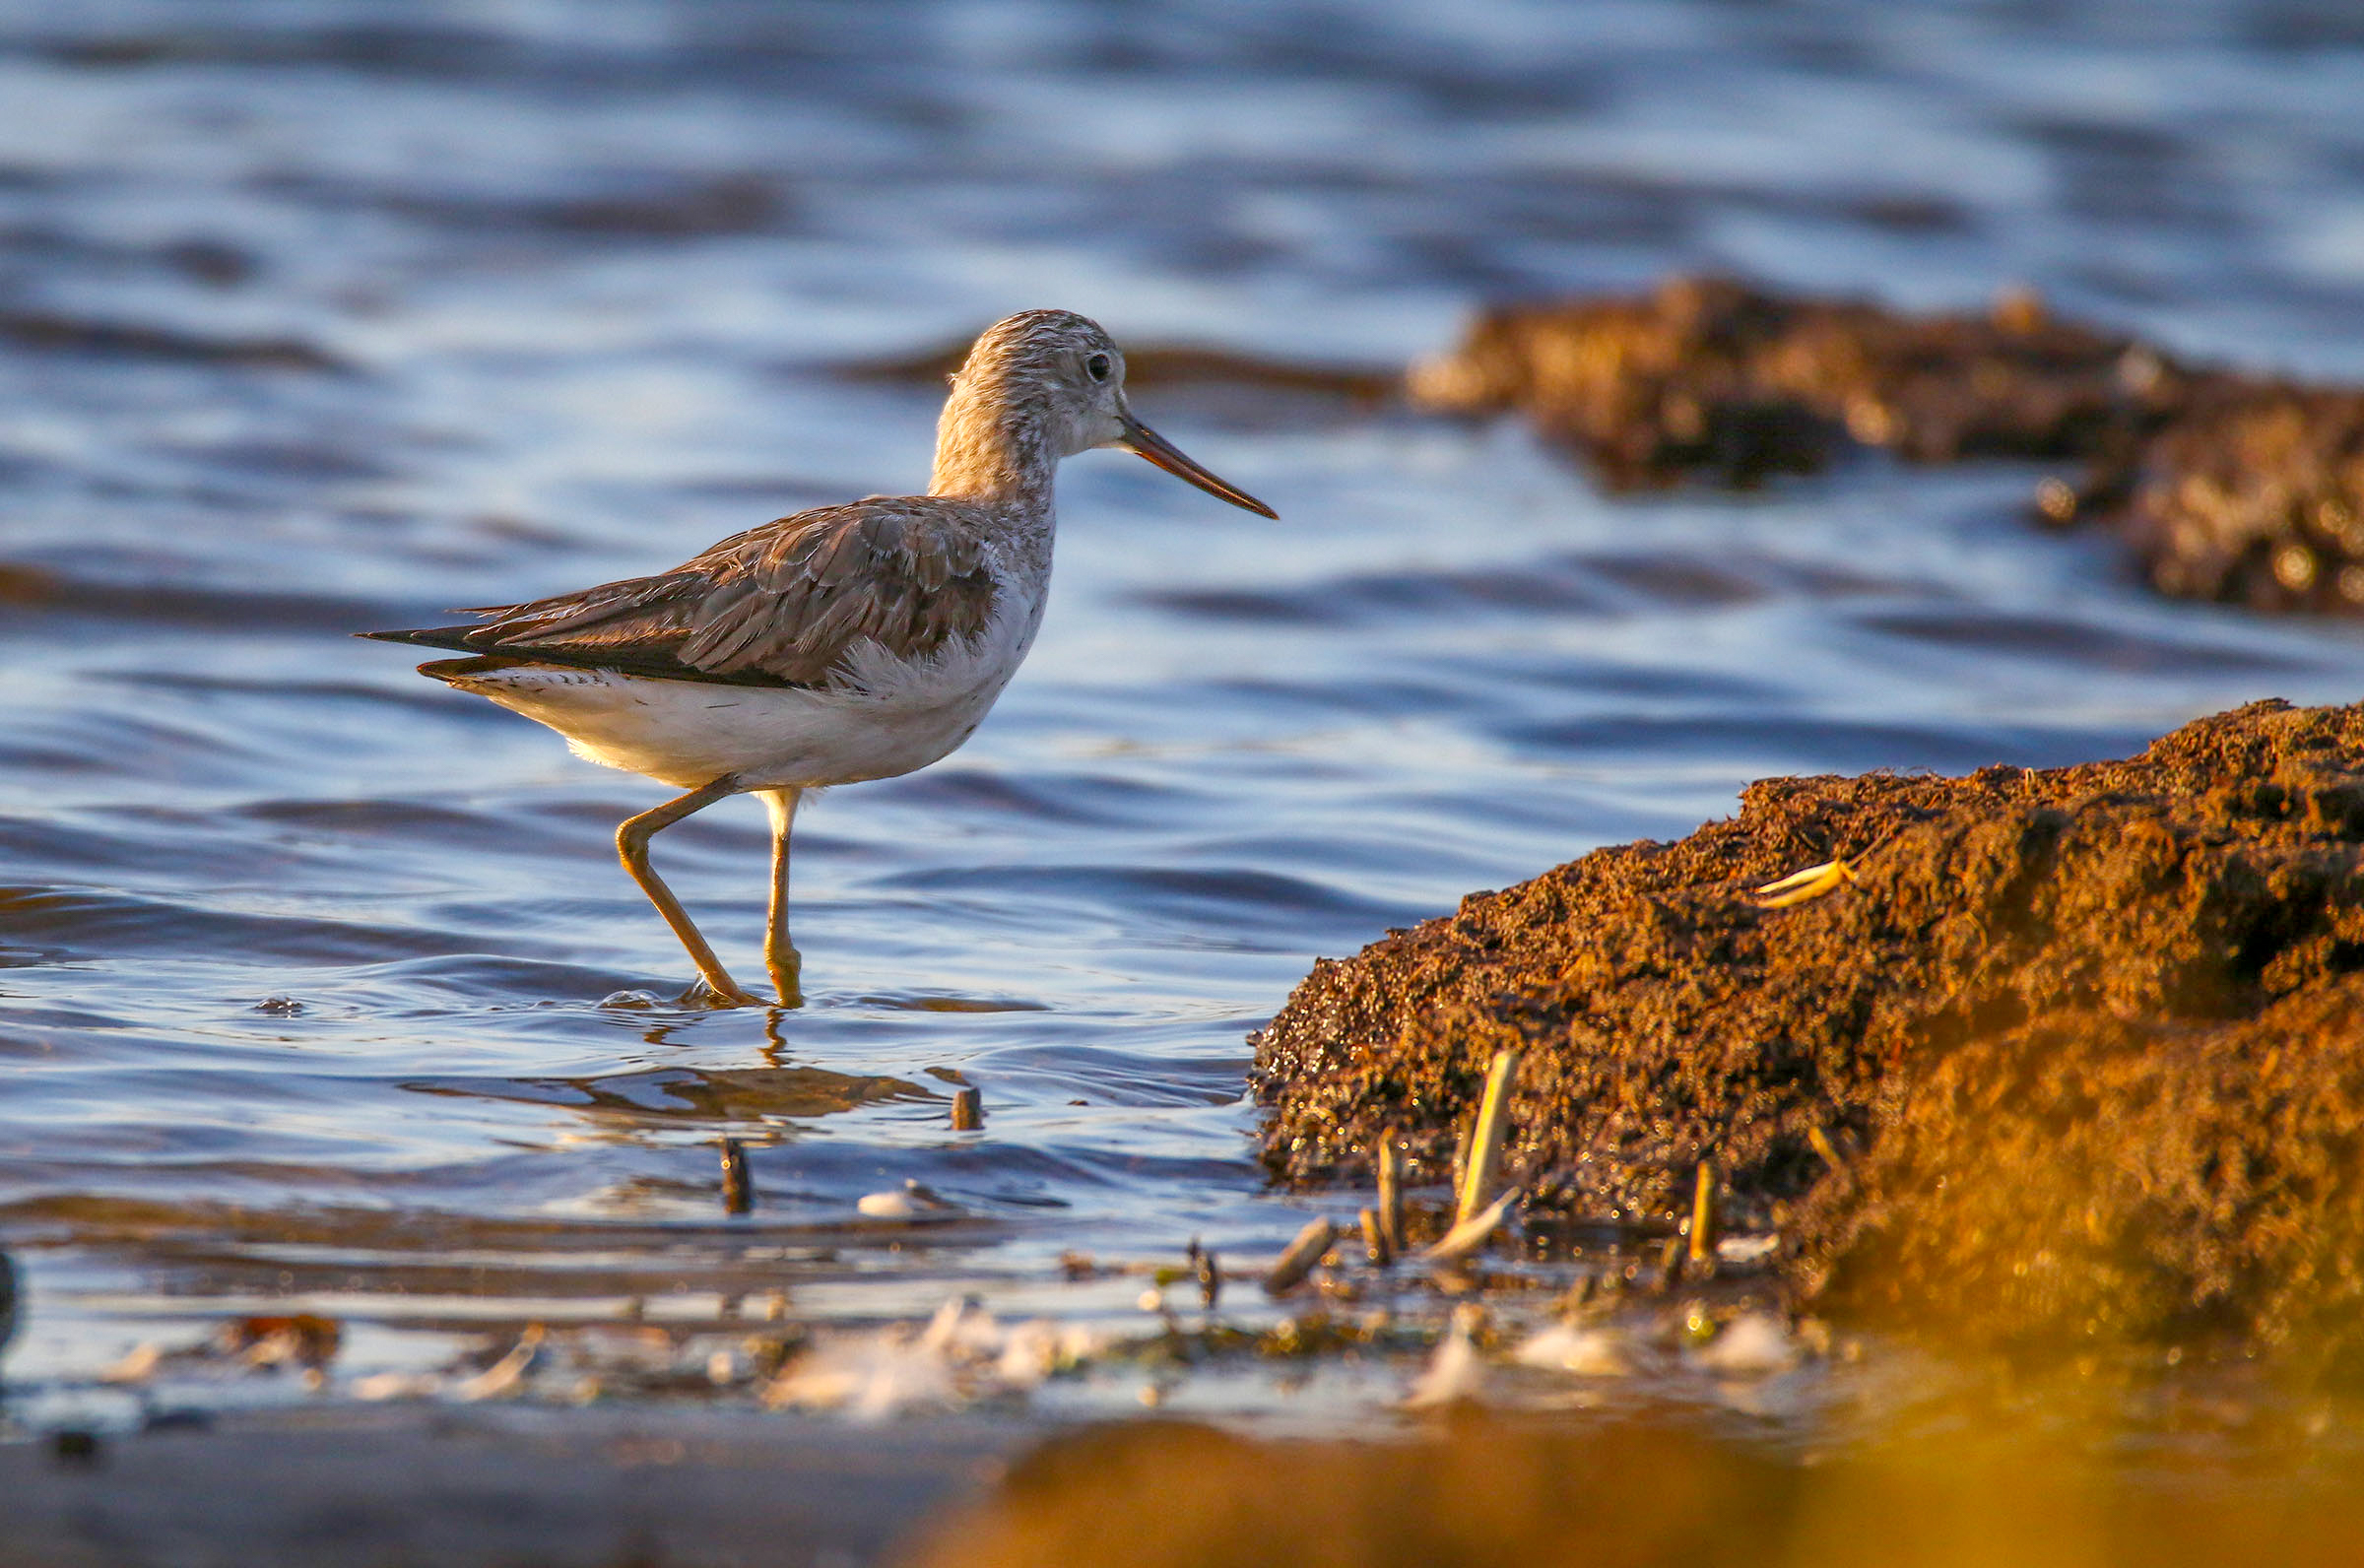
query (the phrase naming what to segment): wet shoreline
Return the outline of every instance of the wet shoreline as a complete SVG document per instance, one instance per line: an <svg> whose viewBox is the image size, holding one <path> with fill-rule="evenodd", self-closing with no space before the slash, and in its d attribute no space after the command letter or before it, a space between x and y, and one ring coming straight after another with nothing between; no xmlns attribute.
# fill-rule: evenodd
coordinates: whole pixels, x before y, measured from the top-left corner
<svg viewBox="0 0 2364 1568"><path fill-rule="evenodd" d="M1871 4L1529 8L1516 26L1421 7L1155 8L483 7L432 19L394 4L0 6L0 1242L26 1276L0 1424L13 1463L65 1432L159 1446L249 1409L402 1425L515 1404L520 1421L803 1423L763 1401L903 1387L949 1423L982 1405L1019 1424L1157 1411L1300 1436L1430 1419L1396 1407L1470 1393L1546 1420L1755 1424L1807 1443L1930 1368L1905 1348L1789 1312L1744 1201L1696 1272L1677 1204L1608 1227L1529 1227L1453 1270L1407 1261L1459 1217L1439 1159L1384 1271L1357 1228L1376 1192L1293 1193L1265 1184L1243 1042L1313 963L1601 846L1682 838L1759 778L2073 764L2261 697L2350 701L2364 669L2356 622L2157 595L2100 531L2029 524L2030 490L2081 478L2058 455L1920 466L1850 434L1818 474L1606 494L1520 420L1439 418L1395 389L1486 300L1635 297L1669 277L1737 276L1826 325L1830 300L1879 298L1859 343L2029 290L1974 347L2083 322L2175 367L2230 365L2289 383L2222 405L2232 445L2166 455L2212 487L2187 521L2220 544L2259 500L2230 482L2276 442L2321 480L2358 351L2352 28L2321 0L2053 10ZM971 745L940 767L818 802L798 868L812 1008L766 1019L684 1007L681 955L614 866L613 829L657 792L582 765L531 726L443 695L347 633L658 568L770 515L921 483L941 393L937 347L1045 303L1090 313L1136 354L1140 415L1286 519L1224 518L1119 453L1068 465L1054 599L1035 654ZM2313 1409L2193 1366L2105 1367L2127 1446L2296 1431ZM666 836L662 869L726 953L756 950L765 843L757 814L723 806ZM2337 593L2351 556L2317 505L2234 575L2294 607ZM1276 1298L1267 1273L1310 1221L1343 1227L1335 1258Z"/></svg>

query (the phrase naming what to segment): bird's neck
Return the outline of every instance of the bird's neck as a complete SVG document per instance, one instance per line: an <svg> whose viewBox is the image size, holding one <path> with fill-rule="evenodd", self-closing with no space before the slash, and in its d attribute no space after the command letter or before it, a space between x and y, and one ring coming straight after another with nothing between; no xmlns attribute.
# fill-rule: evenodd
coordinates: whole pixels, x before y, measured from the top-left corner
<svg viewBox="0 0 2364 1568"><path fill-rule="evenodd" d="M990 382L973 387L965 381L955 385L941 418L930 493L999 503L1048 507L1058 457L1046 437L1044 422Z"/></svg>

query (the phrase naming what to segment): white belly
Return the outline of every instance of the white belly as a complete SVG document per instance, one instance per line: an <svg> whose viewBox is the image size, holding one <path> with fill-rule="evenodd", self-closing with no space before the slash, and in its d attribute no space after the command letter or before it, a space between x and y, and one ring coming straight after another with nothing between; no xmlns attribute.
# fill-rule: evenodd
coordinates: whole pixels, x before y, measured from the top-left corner
<svg viewBox="0 0 2364 1568"><path fill-rule="evenodd" d="M855 656L848 681L821 688L777 688L638 678L605 670L531 665L451 679L451 683L558 730L580 756L688 790L733 774L745 789L826 786L895 776L931 764L963 744L988 712L1031 643L1038 612L1010 626L995 625L973 645L953 647L919 665L898 665L871 646Z"/></svg>

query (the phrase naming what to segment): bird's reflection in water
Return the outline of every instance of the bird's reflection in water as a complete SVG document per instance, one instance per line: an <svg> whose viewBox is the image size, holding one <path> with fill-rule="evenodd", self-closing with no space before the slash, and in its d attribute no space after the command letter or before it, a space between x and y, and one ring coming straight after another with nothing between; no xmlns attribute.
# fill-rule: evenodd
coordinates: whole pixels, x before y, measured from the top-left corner
<svg viewBox="0 0 2364 1568"><path fill-rule="evenodd" d="M468 1096L576 1108L595 1118L616 1118L634 1126L677 1129L699 1121L763 1124L818 1118L886 1101L941 1099L940 1094L903 1079L883 1076L849 1075L808 1065L720 1070L680 1067L654 1068L582 1078L450 1078L414 1081L406 1086L418 1092Z"/></svg>
<svg viewBox="0 0 2364 1568"><path fill-rule="evenodd" d="M894 1100L936 1101L944 1096L915 1082L888 1076L852 1074L790 1062L777 1011L766 1019L762 1066L722 1069L682 1066L649 1067L582 1077L484 1078L446 1077L414 1080L404 1086L418 1092L567 1107L584 1113L597 1130L589 1136L629 1140L643 1133L691 1131L701 1124L716 1124L748 1142L774 1143L795 1136L793 1125ZM674 1026L660 1023L642 1035L651 1046L668 1047Z"/></svg>
<svg viewBox="0 0 2364 1568"><path fill-rule="evenodd" d="M15 1268L7 1253L0 1253L0 1351L5 1351L7 1344L16 1333L19 1315L19 1294ZM4 1393L5 1386L0 1384L0 1393Z"/></svg>
<svg viewBox="0 0 2364 1568"><path fill-rule="evenodd" d="M904 1011L974 1013L1049 1011L1048 1005L1037 1001L998 998L966 997L930 993L910 995L866 995L857 999L862 1006Z"/></svg>

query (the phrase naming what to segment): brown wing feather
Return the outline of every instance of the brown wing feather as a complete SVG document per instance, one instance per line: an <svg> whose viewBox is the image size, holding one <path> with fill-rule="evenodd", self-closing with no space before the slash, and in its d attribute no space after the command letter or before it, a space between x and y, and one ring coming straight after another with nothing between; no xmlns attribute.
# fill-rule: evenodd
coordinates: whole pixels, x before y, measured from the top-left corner
<svg viewBox="0 0 2364 1568"><path fill-rule="evenodd" d="M978 530L939 500L876 498L790 516L726 540L673 570L483 613L494 618L466 635L469 647L529 657L539 652L573 664L614 657L621 667L656 674L678 665L681 678L813 686L827 680L855 644L871 639L898 658L923 657L955 636L974 636L990 620L995 592Z"/></svg>

